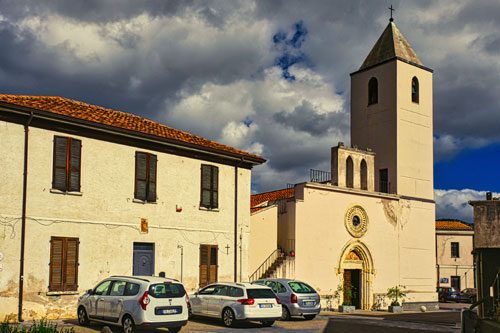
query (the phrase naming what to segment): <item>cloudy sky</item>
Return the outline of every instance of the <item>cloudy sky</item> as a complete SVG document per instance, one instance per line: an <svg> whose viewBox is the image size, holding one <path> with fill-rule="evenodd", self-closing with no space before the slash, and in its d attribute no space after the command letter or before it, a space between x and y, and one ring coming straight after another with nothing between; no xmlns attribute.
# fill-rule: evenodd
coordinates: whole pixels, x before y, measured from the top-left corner
<svg viewBox="0 0 500 333"><path fill-rule="evenodd" d="M59 95L138 114L199 135L263 155L269 162L253 170L253 191L266 191L307 179L309 168L329 170L329 148L339 141L349 142L350 73L357 70L388 22L388 6L392 3L395 9L395 21L426 66L434 69L435 181L438 217L471 220L471 208L466 204L467 200L482 198L486 190L500 192L500 178L497 174L500 157L500 0L385 1L381 0L270 1L234 0L216 1L132 0L127 2L115 0L58 1L54 0L0 0L0 93Z"/></svg>

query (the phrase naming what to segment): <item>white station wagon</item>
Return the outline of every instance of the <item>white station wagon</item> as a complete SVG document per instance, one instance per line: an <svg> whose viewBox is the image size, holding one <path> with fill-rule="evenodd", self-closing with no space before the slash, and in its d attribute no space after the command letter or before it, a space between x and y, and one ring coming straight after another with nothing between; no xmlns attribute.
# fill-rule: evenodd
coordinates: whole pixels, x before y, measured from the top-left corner
<svg viewBox="0 0 500 333"><path fill-rule="evenodd" d="M245 283L216 283L207 286L190 296L190 300L192 315L206 316L208 317L221 318L225 326L230 327L239 321L260 321L264 327L272 326L276 320L280 318L282 313L281 303L270 287Z"/></svg>
<svg viewBox="0 0 500 333"><path fill-rule="evenodd" d="M143 327L166 327L171 332L178 332L187 322L189 313L188 308L189 300L183 285L176 280L159 277L145 276L111 276L98 284L94 289L90 289L79 298L77 310L79 325L87 325L90 320L123 327L124 333L133 333L136 326Z"/></svg>

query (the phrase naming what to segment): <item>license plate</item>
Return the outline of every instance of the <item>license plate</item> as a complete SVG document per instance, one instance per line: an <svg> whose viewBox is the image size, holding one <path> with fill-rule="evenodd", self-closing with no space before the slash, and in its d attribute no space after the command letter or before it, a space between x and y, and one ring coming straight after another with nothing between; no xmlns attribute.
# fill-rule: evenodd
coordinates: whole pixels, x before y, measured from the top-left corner
<svg viewBox="0 0 500 333"><path fill-rule="evenodd" d="M272 304L259 304L259 307L262 308L272 308Z"/></svg>
<svg viewBox="0 0 500 333"><path fill-rule="evenodd" d="M177 314L178 312L178 310L176 309L164 309L163 312L163 314Z"/></svg>
<svg viewBox="0 0 500 333"><path fill-rule="evenodd" d="M313 306L315 305L315 301L304 301L303 304L305 306Z"/></svg>
<svg viewBox="0 0 500 333"><path fill-rule="evenodd" d="M180 306L172 306L170 307L161 307L155 308L155 315L171 315L178 314L182 313L182 307Z"/></svg>

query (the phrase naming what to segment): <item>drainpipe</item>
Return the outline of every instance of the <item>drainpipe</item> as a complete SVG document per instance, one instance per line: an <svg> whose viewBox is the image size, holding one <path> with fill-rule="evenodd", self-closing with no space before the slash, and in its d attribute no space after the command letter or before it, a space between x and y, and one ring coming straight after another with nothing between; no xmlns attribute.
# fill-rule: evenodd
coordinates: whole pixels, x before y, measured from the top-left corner
<svg viewBox="0 0 500 333"><path fill-rule="evenodd" d="M29 130L29 126L33 117L33 111L31 111L28 120L24 126L24 155L23 188L22 201L21 234L20 264L19 283L18 308L18 323L23 321L22 315L23 303L23 292L24 270L24 260L25 244L26 222L27 181L28 167L28 148Z"/></svg>
<svg viewBox="0 0 500 333"><path fill-rule="evenodd" d="M237 282L238 276L237 262L238 258L238 250L237 252L238 246L238 191L238 168L240 165L244 160L242 157L237 163L235 166L234 171L235 182L234 203L234 248L233 246L234 252L234 282Z"/></svg>

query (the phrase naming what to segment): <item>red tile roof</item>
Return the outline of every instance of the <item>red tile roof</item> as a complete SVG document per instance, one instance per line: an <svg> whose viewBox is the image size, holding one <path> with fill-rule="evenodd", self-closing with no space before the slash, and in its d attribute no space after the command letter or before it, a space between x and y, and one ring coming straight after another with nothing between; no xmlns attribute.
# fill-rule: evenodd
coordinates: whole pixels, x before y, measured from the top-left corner
<svg viewBox="0 0 500 333"><path fill-rule="evenodd" d="M267 192L251 195L251 213L259 210L263 207L258 206L266 202L273 201L273 202L280 199L294 198L294 188L286 188L288 189L283 189Z"/></svg>
<svg viewBox="0 0 500 333"><path fill-rule="evenodd" d="M133 114L90 104L66 98L55 96L42 96L22 95L0 94L0 103L5 106L12 105L48 112L94 123L132 131L142 134L152 135L162 139L166 139L178 141L182 143L192 144L200 147L214 149L219 151L237 155L248 158L257 163L264 163L265 159L260 156L218 143L153 121Z"/></svg>
<svg viewBox="0 0 500 333"><path fill-rule="evenodd" d="M465 222L458 220L437 220L435 226L437 231L438 230L457 230L470 231L474 231L473 226Z"/></svg>

